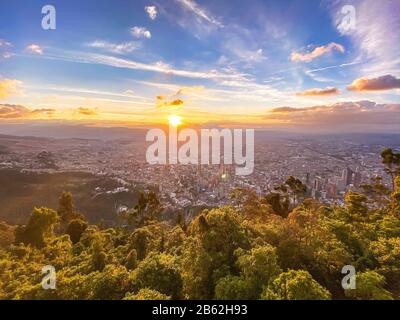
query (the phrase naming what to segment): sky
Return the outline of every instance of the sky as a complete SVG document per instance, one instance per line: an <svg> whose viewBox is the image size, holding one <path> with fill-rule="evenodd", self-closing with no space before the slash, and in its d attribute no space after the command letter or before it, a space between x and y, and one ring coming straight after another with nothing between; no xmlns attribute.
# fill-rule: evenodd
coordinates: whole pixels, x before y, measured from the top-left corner
<svg viewBox="0 0 400 320"><path fill-rule="evenodd" d="M0 0L0 124L62 121L100 125L152 126L163 123L172 115L179 116L186 125L209 125L264 128L305 128L318 130L329 127L340 130L375 131L400 131L400 32L400 0L373 1L261 0L240 1L176 0L150 1L132 0L10 1ZM42 6L52 4L56 10L56 29L47 30L42 29Z"/></svg>

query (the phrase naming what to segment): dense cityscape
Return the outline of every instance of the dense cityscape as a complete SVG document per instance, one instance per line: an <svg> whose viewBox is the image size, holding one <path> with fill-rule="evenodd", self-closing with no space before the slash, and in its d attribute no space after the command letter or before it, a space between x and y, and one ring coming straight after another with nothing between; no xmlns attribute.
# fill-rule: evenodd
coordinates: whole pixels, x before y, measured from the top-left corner
<svg viewBox="0 0 400 320"><path fill-rule="evenodd" d="M98 187L90 191L94 194L101 193L123 193L139 185L147 189L155 190L166 209L183 209L187 211L196 207L219 206L230 203L228 195L235 188L253 189L259 195L268 193L290 176L298 177L307 187L307 196L317 199L321 202L343 204L345 193L350 190L355 191L360 190L360 185L370 183L374 177L382 177L384 184L389 184L389 179L384 172L379 153L389 144L395 149L400 147L396 135L386 135L380 136L366 135L339 137L298 136L260 131L256 133L255 148L255 166L253 174L246 176L235 175L234 165L223 165L223 158L220 165L150 165L145 160L145 142L139 135L132 139L124 138L113 140L79 139L59 139L7 136L0 136L0 169L15 169L25 172L49 173L60 172L88 172L95 175L113 177L118 183L118 187L108 191ZM122 204L117 210L127 210Z"/></svg>

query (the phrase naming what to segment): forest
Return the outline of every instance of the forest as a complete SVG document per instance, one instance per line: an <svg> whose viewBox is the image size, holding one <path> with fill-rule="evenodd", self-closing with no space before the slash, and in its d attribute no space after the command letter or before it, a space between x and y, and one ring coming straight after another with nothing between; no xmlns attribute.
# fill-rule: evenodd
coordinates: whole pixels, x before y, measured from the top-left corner
<svg viewBox="0 0 400 320"><path fill-rule="evenodd" d="M91 299L140 300L203 299L322 300L337 299L378 300L400 299L400 154L386 148L381 155L383 165L393 184L387 188L378 176L358 192L347 191L344 206L326 205L306 197L306 186L298 179L292 176L268 194L258 195L252 190L236 189L231 193L232 205L203 211L190 221L178 213L174 222L160 219L163 208L154 192L141 192L136 205L122 215L124 223L114 228L89 223L85 217L75 209L71 192L63 192L60 197L57 210L44 207L34 207L26 225L11 225L0 221L0 299ZM342 267L354 266L356 273L356 288L342 289ZM56 289L44 289L42 267L51 265L56 270Z"/></svg>

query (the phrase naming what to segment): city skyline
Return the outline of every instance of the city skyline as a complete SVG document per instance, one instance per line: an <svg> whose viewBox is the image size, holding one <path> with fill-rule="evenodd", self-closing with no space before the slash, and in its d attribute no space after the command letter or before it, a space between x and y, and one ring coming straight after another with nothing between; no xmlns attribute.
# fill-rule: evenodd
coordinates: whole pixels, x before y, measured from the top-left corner
<svg viewBox="0 0 400 320"><path fill-rule="evenodd" d="M324 1L251 1L246 3L217 1L176 0L167 2L155 1L88 1L84 3L53 1L57 22L55 30L45 30L41 27L43 2L31 0L18 8L18 13L11 15L17 4L7 3L2 5L0 37L0 120L2 124L27 123L69 123L94 126L152 126L167 123L170 116L179 116L185 126L214 125L218 126L312 130L398 132L400 119L400 84L399 35L392 31L400 28L399 3L395 1L380 3L369 1L332 2ZM342 9L347 5L354 9L354 16L348 9ZM348 18L354 19L354 25L349 24Z"/></svg>

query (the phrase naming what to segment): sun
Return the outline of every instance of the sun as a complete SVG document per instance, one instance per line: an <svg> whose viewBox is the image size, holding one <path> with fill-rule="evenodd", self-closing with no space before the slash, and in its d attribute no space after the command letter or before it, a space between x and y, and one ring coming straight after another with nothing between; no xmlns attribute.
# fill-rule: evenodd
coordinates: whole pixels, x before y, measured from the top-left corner
<svg viewBox="0 0 400 320"><path fill-rule="evenodd" d="M180 125L181 123L182 125L182 117L176 115L172 115L168 117L169 123L171 125L176 127Z"/></svg>

